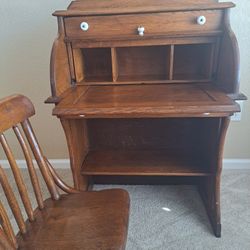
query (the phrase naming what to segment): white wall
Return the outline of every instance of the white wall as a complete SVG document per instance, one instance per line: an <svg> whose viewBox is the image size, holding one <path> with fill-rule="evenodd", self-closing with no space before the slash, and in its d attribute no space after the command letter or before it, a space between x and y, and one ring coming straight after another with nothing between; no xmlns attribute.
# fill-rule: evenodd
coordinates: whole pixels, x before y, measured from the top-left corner
<svg viewBox="0 0 250 250"><path fill-rule="evenodd" d="M70 1L66 0L38 0L34 1L20 0L11 1L7 0L1 0L0 11L0 98L15 93L21 93L29 97L34 103L36 107L37 115L33 120L33 125L48 158L67 158L67 148L63 132L59 120L51 115L53 105L46 105L42 102L50 95L49 74L49 64L50 52L53 41L57 33L57 25L56 18L51 16L52 12L57 9L65 9ZM235 31L239 42L241 54L241 91L250 97L250 14L250 1L246 0L235 1L238 7L232 9L231 20L232 26ZM250 159L250 105L248 101L245 104L241 122L232 122L228 134L226 142L225 153L225 158L241 158ZM17 157L22 158L17 151Z"/></svg>

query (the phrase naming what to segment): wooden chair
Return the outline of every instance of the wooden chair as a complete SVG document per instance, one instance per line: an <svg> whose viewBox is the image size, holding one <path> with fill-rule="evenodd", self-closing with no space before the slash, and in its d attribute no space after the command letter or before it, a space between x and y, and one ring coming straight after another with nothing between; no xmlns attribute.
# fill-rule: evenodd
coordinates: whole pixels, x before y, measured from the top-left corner
<svg viewBox="0 0 250 250"><path fill-rule="evenodd" d="M126 191L119 189L115 189L99 191L80 191L66 185L58 176L44 155L39 145L28 118L35 114L34 108L29 99L21 95L15 95L0 100L0 141L8 160L12 170L16 184L28 218L25 223L18 203L12 190L6 175L0 165L0 181L10 207L20 231L15 235L9 219L1 201L0 204L0 249L64 249L125 249L128 225L129 203L129 197ZM3 133L12 127L19 142L25 157L31 181L35 195L38 207L33 211L29 197L28 191L9 145ZM40 187L38 178L32 160L31 152L32 152L48 189L51 196L52 197L44 201ZM58 188L64 191L67 194L60 194Z"/></svg>

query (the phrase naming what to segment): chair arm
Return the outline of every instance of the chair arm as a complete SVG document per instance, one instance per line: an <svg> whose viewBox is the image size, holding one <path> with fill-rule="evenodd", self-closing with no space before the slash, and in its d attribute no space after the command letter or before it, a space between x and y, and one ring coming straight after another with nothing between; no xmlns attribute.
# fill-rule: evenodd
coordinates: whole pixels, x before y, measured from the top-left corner
<svg viewBox="0 0 250 250"><path fill-rule="evenodd" d="M50 163L46 157L44 157L47 164L49 170L51 174L56 185L60 188L65 192L69 194L76 193L80 193L81 191L67 185L58 175L51 164Z"/></svg>

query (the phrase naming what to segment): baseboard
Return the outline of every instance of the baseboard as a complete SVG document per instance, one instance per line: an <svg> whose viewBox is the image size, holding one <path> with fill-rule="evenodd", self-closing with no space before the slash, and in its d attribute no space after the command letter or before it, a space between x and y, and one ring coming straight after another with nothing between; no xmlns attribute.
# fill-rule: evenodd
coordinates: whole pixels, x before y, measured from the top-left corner
<svg viewBox="0 0 250 250"><path fill-rule="evenodd" d="M233 169L250 170L250 159L224 159L223 162L223 169ZM51 159L50 162L55 169L69 169L70 167L70 163L68 159ZM25 160L17 160L17 163L20 168L26 168L26 164ZM9 165L7 160L0 160L0 165L4 168L9 168Z"/></svg>
<svg viewBox="0 0 250 250"><path fill-rule="evenodd" d="M70 167L70 161L67 159L51 159L49 160L52 166L56 169L69 169ZM24 160L17 160L17 163L20 168L27 168L26 161ZM4 168L8 168L10 167L8 161L6 160L0 160L0 165ZM33 161L35 167L37 167L37 165L35 161Z"/></svg>
<svg viewBox="0 0 250 250"><path fill-rule="evenodd" d="M250 159L224 159L223 162L223 169L235 169L250 170Z"/></svg>

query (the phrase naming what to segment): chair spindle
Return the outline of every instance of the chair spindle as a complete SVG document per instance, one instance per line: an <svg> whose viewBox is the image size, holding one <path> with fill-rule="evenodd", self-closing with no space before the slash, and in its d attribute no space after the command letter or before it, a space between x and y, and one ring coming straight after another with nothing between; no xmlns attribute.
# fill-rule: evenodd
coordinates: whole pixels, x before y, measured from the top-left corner
<svg viewBox="0 0 250 250"><path fill-rule="evenodd" d="M12 227L9 219L5 209L4 208L1 202L0 200L0 215L1 223L3 229L3 233L1 229L1 234L5 236L2 241L4 244L8 244L8 242L7 240L5 241L6 236L10 239L14 247L17 248L17 241Z"/></svg>
<svg viewBox="0 0 250 250"><path fill-rule="evenodd" d="M60 195L57 188L52 176L48 168L43 154L37 140L32 128L32 127L28 119L21 122L21 124L24 132L26 136L31 148L36 160L44 179L51 195L51 196L54 200L58 200L60 197Z"/></svg>
<svg viewBox="0 0 250 250"><path fill-rule="evenodd" d="M26 231L26 228L24 220L22 215L21 210L15 197L14 192L13 192L9 183L6 175L1 166L0 167L0 182L4 191L5 195L10 207L15 218L18 226L22 234L23 232L23 235Z"/></svg>
<svg viewBox="0 0 250 250"><path fill-rule="evenodd" d="M35 195L38 205L40 209L44 208L44 204L41 190L35 168L31 157L31 153L28 146L26 141L23 136L18 126L14 126L13 129L19 142L23 152L26 160L29 173L31 181Z"/></svg>
<svg viewBox="0 0 250 250"><path fill-rule="evenodd" d="M2 145L10 165L16 182L18 189L19 192L24 205L25 210L30 221L32 221L34 220L34 216L30 200L28 194L27 190L22 177L21 172L17 164L12 152L4 135L2 134L0 134L0 141Z"/></svg>

